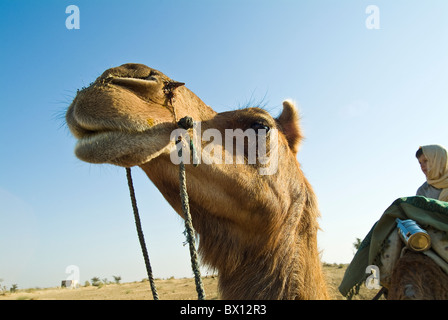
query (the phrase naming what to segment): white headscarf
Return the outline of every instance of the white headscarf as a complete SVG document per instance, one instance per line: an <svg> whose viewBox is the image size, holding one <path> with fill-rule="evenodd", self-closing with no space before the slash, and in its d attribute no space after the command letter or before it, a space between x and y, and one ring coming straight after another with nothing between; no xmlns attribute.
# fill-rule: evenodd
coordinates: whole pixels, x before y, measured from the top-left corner
<svg viewBox="0 0 448 320"><path fill-rule="evenodd" d="M423 154L424 154L428 161L427 182L434 187L442 190L438 200L444 201L448 201L448 161L447 150L443 147L439 145L428 145L422 147Z"/></svg>

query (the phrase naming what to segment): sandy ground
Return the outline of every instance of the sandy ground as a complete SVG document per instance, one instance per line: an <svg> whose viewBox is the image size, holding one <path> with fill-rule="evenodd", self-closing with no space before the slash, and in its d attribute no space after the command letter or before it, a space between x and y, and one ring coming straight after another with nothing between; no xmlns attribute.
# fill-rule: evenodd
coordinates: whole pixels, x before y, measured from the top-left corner
<svg viewBox="0 0 448 320"><path fill-rule="evenodd" d="M63 288L27 289L19 290L14 293L6 293L0 296L0 300L151 300L153 299L150 287L148 281L127 283L103 285L99 287L91 286L74 289ZM194 279L169 279L167 280L156 280L156 286L160 300L197 300ZM346 299L336 290L341 281L347 266L333 265L325 265L324 271L327 278L329 290L333 299L338 300ZM219 299L217 288L218 277L204 277L203 282L207 300L214 300ZM369 290L363 286L358 296L354 299L369 300L377 293L377 290Z"/></svg>

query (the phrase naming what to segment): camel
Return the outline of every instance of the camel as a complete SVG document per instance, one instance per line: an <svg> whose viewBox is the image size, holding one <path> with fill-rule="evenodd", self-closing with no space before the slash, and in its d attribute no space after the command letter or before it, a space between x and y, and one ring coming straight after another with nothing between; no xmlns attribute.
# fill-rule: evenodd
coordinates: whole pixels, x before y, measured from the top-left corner
<svg viewBox="0 0 448 320"><path fill-rule="evenodd" d="M218 113L208 106L182 83L174 81L159 71L141 64L128 63L105 71L94 83L78 92L66 113L66 121L71 132L78 140L74 151L78 158L89 163L107 163L123 167L139 166L154 184L177 213L182 217L181 200L179 194L179 168L173 162L170 156L176 145L171 133L178 128L177 122L187 115L200 125L200 134L209 129L217 130L224 136L227 129L250 129L277 132L278 166L274 174L259 174L264 163L202 163L197 166L186 164L187 186L193 225L199 236L198 251L204 264L218 271L220 298L227 299L329 299L319 255L317 241L319 210L315 193L302 171L296 156L302 137L298 112L292 101L284 101L282 113L275 119L263 108L253 107ZM210 142L208 146L217 154L227 152L219 144ZM201 147L207 147L207 141L200 141Z"/></svg>
<svg viewBox="0 0 448 320"><path fill-rule="evenodd" d="M408 250L398 261L394 268L391 278L391 283L387 295L388 300L448 300L448 275L429 257L419 252L415 252Z"/></svg>
<svg viewBox="0 0 448 320"><path fill-rule="evenodd" d="M395 228L387 239L388 244L382 256L381 263L382 278L381 279L387 299L392 300L448 300L448 271L446 262L448 246L446 231L442 231L430 226L425 226L426 231L431 241L431 246L427 250L422 247L417 251L411 247L407 247L405 243L401 240Z"/></svg>

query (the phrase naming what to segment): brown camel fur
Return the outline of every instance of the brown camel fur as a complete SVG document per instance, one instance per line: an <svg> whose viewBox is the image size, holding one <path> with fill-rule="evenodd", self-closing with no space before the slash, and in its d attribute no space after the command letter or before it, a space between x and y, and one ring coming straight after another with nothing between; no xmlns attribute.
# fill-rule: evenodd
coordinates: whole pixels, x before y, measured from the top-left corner
<svg viewBox="0 0 448 320"><path fill-rule="evenodd" d="M448 299L448 275L430 258L422 253L407 251L398 261L393 271L391 279L391 284L387 296L387 300L444 300Z"/></svg>
<svg viewBox="0 0 448 320"><path fill-rule="evenodd" d="M299 125L298 113L292 102L284 101L282 114L276 120L261 108L248 108L229 112L217 113L184 86L173 81L160 72L140 64L126 64L106 71L92 84L79 92L67 111L66 118L70 130L78 140L74 153L82 160L91 163L108 163L125 167L140 166L177 213L182 216L181 203L179 192L179 168L171 162L170 153L176 147L169 135L178 128L176 121L187 115L201 123L201 133L208 129L216 129L225 137L225 129L267 128L272 132L278 129L278 169L274 174L260 175L259 170L264 164L241 164L237 163L186 165L187 183L193 225L199 235L199 252L204 263L218 270L221 299L327 299L328 295L319 257L316 237L319 227L317 221L319 214L316 196L304 175L296 158L299 144L302 137ZM212 146L217 154L225 149L216 142L201 141L201 147Z"/></svg>

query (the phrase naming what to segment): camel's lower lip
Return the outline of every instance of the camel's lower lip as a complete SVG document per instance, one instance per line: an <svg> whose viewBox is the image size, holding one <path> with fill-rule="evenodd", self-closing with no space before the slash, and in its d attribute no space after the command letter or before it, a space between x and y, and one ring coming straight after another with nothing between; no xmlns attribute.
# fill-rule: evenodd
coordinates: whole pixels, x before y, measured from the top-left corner
<svg viewBox="0 0 448 320"><path fill-rule="evenodd" d="M84 161L92 163L110 163L115 159L125 154L127 148L122 146L130 145L128 146L132 148L132 141L131 136L134 134L117 131L100 131L86 134L79 139L75 147L75 153L77 157Z"/></svg>
<svg viewBox="0 0 448 320"><path fill-rule="evenodd" d="M75 153L78 158L83 161L96 164L107 163L122 166L132 166L141 164L147 162L156 157L166 150L170 143L170 139L155 139L154 137L158 135L158 132L154 130L148 130L140 132L114 131L104 131L88 133L79 138L75 148Z"/></svg>

